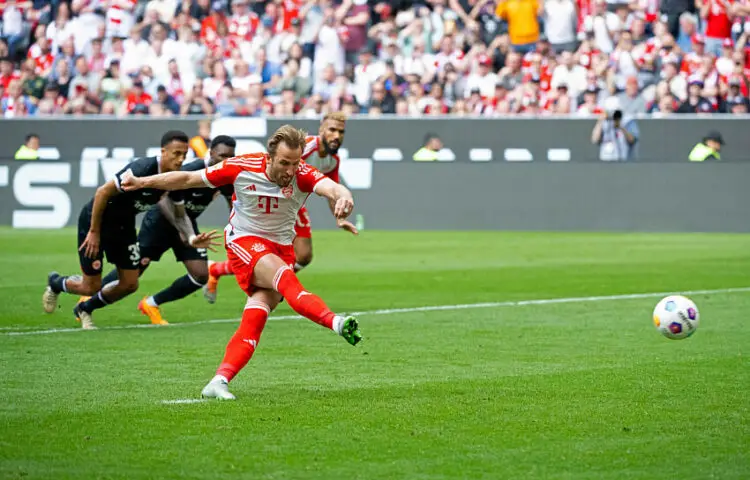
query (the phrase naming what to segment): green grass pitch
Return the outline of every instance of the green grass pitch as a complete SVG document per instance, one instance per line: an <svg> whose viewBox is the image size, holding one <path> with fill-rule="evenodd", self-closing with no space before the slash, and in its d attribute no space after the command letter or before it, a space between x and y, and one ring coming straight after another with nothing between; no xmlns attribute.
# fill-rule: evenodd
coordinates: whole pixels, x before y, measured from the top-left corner
<svg viewBox="0 0 750 480"><path fill-rule="evenodd" d="M208 305L199 294L162 308L165 318L177 326L154 328L104 328L95 332L69 331L33 334L41 330L76 328L70 312L75 298L61 296L61 307L53 316L42 313L40 299L48 270L76 273L75 231L17 231L0 228L0 366L0 478L37 479L453 479L750 479L750 291L693 294L702 314L700 330L691 338L673 342L655 332L650 313L659 297L360 315L365 342L355 348L310 321L290 318L269 321L254 359L231 386L239 401L163 405L164 400L194 399L212 376L243 307L245 299L231 277L221 280L217 305ZM750 287L750 239L747 235L365 232L357 239L340 232L315 232L315 259L301 277L304 284L341 312L528 300ZM99 327L127 327L145 322L135 307L142 295L153 293L183 273L169 253L145 274L138 294L94 315ZM275 315L290 316L286 304Z"/></svg>

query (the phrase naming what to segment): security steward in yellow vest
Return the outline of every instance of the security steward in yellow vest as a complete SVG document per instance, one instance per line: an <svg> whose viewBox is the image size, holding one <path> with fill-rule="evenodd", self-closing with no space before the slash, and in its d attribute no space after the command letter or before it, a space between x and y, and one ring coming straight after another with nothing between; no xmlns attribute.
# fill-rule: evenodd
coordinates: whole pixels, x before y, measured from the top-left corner
<svg viewBox="0 0 750 480"><path fill-rule="evenodd" d="M38 151L40 144L39 136L35 134L30 134L26 136L25 142L16 152L14 156L14 160L39 160L39 155Z"/></svg>
<svg viewBox="0 0 750 480"><path fill-rule="evenodd" d="M720 152L721 148L724 143L723 139L720 133L716 131L711 131L704 139L693 148L689 155L689 160L693 162L698 162L720 160Z"/></svg>

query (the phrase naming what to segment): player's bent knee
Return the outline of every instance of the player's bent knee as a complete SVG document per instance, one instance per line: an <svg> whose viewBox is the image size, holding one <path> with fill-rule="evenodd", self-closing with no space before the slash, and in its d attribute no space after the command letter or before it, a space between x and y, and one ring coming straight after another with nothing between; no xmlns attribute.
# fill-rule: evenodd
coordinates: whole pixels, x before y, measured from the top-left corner
<svg viewBox="0 0 750 480"><path fill-rule="evenodd" d="M196 285L201 286L205 285L208 281L209 275L208 277L208 273L204 274L189 274L190 279L191 279Z"/></svg>
<svg viewBox="0 0 750 480"><path fill-rule="evenodd" d="M298 253L300 254L295 255L296 259L296 263L304 267L308 265L312 262L313 256L312 250L308 250Z"/></svg>

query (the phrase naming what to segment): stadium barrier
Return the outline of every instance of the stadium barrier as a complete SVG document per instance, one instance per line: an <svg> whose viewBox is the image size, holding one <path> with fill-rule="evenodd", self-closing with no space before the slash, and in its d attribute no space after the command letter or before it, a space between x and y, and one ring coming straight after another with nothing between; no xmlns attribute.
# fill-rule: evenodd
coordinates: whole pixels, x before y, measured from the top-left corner
<svg viewBox="0 0 750 480"><path fill-rule="evenodd" d="M745 185L750 178L750 137L745 119L692 117L675 119L640 119L639 160L628 163L599 163L596 149L589 142L593 119L355 119L348 122L341 174L344 182L354 190L358 214L363 215L369 229L456 229L750 232L750 189ZM197 119L83 119L58 119L4 120L0 162L0 224L23 228L55 228L76 223L78 211L92 196L96 188L133 157L158 153L159 135L169 129L180 129L191 135L196 132ZM261 150L267 134L286 122L316 132L318 121L302 119L229 119L213 120L212 134L229 134L238 138L238 153ZM720 130L726 142L720 163L693 164L687 161L688 151L710 130ZM9 160L27 133L33 132L40 135L45 160L26 162ZM440 136L445 146L440 162L414 162L410 159L428 132ZM311 199L309 204L315 228L332 228L334 224L324 202ZM205 213L201 223L221 226L227 219L226 206L218 202Z"/></svg>

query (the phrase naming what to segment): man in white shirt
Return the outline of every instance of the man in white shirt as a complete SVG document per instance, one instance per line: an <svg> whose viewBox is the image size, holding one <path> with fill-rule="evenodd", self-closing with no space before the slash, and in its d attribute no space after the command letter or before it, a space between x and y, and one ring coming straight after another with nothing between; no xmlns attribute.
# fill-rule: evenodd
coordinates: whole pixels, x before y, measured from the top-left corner
<svg viewBox="0 0 750 480"><path fill-rule="evenodd" d="M563 51L560 55L560 64L554 69L551 80L551 85L552 89L556 89L561 84L567 85L569 95L573 98L578 98L579 94L585 90L587 85L586 75L587 71L584 67L576 63L573 54L568 51Z"/></svg>
<svg viewBox="0 0 750 480"><path fill-rule="evenodd" d="M492 66L493 62L491 57L485 54L480 54L477 58L477 62L476 69L467 78L464 91L464 97L469 98L473 89L478 89L482 98L489 98L493 96L495 91L495 87L498 82L498 75L492 71Z"/></svg>

